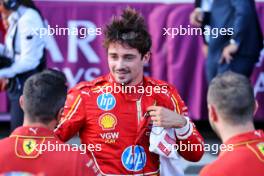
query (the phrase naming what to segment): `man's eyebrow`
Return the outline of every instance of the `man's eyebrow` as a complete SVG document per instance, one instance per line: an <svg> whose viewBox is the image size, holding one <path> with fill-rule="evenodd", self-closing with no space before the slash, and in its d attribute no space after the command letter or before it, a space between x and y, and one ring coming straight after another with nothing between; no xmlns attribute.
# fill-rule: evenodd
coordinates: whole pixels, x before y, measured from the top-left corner
<svg viewBox="0 0 264 176"><path fill-rule="evenodd" d="M122 57L136 57L136 55L134 54L126 54L122 55ZM119 54L112 52L114 53L108 53L108 55L113 55L111 56L117 55Z"/></svg>
<svg viewBox="0 0 264 176"><path fill-rule="evenodd" d="M108 55L117 55L117 53L108 53Z"/></svg>
<svg viewBox="0 0 264 176"><path fill-rule="evenodd" d="M127 57L135 57L137 55L131 54L125 54L122 56Z"/></svg>

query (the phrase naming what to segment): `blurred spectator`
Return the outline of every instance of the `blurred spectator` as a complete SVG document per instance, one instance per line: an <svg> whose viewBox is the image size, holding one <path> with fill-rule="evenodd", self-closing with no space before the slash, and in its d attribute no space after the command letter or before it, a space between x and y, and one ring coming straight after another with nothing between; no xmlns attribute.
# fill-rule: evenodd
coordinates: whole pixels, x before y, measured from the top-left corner
<svg viewBox="0 0 264 176"><path fill-rule="evenodd" d="M0 28L0 33L1 37L0 38L2 43L4 41L4 37L8 28L8 23L6 14L5 14L1 12L1 7L0 10L1 15ZM0 92L4 91L5 89L6 91L8 81L5 79L1 79L0 77ZM4 48L2 45L2 49L1 46L0 47L0 52L1 54L1 49L3 53ZM2 64L5 65L7 64L3 64L1 59L0 62L0 69Z"/></svg>
<svg viewBox="0 0 264 176"><path fill-rule="evenodd" d="M20 99L20 103L25 115L23 127L18 127L10 136L0 141L0 148L5 150L0 151L0 173L15 171L21 171L36 174L43 173L43 175L67 175L71 176L80 175L95 175L95 173L92 169L94 166L93 161L84 154L80 154L77 150L71 150L65 146L61 147L64 144L54 135L53 130L57 123L57 119L62 112L67 93L66 79L63 73L55 70L46 70L32 76L25 82L23 93Z"/></svg>
<svg viewBox="0 0 264 176"><path fill-rule="evenodd" d="M33 1L25 0L0 0L0 10L2 14L2 17L7 18L7 23L4 23L8 29L5 38L5 45L2 45L0 52L1 57L0 58L3 61L8 61L5 67L0 69L0 85L1 89L7 88L8 96L10 103L11 125L11 130L15 129L18 126L22 125L23 119L23 113L19 105L19 98L22 93L24 83L27 78L33 74L40 71L45 67L44 48L44 38L42 38L38 35L36 33L39 29L44 27L43 20L39 12L34 5Z"/></svg>
<svg viewBox="0 0 264 176"><path fill-rule="evenodd" d="M208 82L218 74L230 70L235 72L240 73L248 77L250 76L253 70L255 64L258 60L260 51L263 46L262 42L263 40L260 26L258 20L254 0L222 0L220 1L214 0L210 8L210 16L206 23L208 23L212 31L213 29L224 30L228 30L233 29L225 35L219 33L218 37L210 35L208 42L209 42L208 57L206 65L207 78ZM196 8L191 17L191 22L196 25L200 26L205 19L202 12L202 8ZM201 5L205 4L207 0L199 0L195 2L197 5Z"/></svg>
<svg viewBox="0 0 264 176"><path fill-rule="evenodd" d="M210 30L209 22L210 18L211 5L212 7L213 0L196 0L195 3L195 8L191 14L190 15L190 24L191 24L197 27L201 27L204 34L206 28L208 28ZM209 35L203 35L204 44L202 48L204 54L206 59L208 56L208 51Z"/></svg>
<svg viewBox="0 0 264 176"><path fill-rule="evenodd" d="M221 139L224 144L224 148L229 148L229 150L221 151L218 159L201 170L200 176L230 176L228 175L237 176L259 176L264 175L264 132L261 130L255 130L253 123L253 116L257 109L257 104L254 98L253 88L251 86L249 79L242 75L228 71L214 78L210 84L207 99L208 99L209 119L212 128Z"/></svg>

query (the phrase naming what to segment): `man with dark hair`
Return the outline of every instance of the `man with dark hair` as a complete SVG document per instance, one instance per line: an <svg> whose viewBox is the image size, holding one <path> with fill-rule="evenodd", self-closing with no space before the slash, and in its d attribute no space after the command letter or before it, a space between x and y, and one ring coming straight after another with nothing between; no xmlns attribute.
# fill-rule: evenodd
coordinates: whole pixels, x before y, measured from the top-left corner
<svg viewBox="0 0 264 176"><path fill-rule="evenodd" d="M29 79L23 91L23 95L20 101L23 103L22 107L25 114L27 114L28 119L32 122L38 122L48 124L58 115L64 104L66 99L67 86L66 85L65 78L60 75L56 76L61 72L56 73L53 71L44 71L43 73Z"/></svg>
<svg viewBox="0 0 264 176"><path fill-rule="evenodd" d="M69 175L73 176L78 175L96 175L92 168L94 162L85 155L81 155L80 152L72 150L72 152L70 147L65 151L60 151L57 146L64 145L68 145L63 143L54 135L53 130L57 124L57 117L62 113L67 93L66 79L63 73L55 70L46 70L42 72L31 76L26 82L23 90L23 94L20 99L20 103L25 115L23 126L18 128L8 137L0 141L0 148L3 149L0 153L0 173L15 171L29 172L35 174L41 173L45 175Z"/></svg>
<svg viewBox="0 0 264 176"><path fill-rule="evenodd" d="M203 154L203 148L199 151L169 151L163 142L167 142L189 144L198 144L202 145L203 141L199 133L187 116L187 108L174 87L163 81L152 79L143 75L143 68L150 58L151 39L144 21L144 18L133 9L127 8L120 17L114 17L110 23L106 26L104 45L107 49L108 61L110 72L109 74L98 78L91 82L82 82L69 91L61 121L56 130L56 133L62 141L66 141L79 132L82 143L96 145L101 143L102 151L91 151L90 155L96 163L101 174L104 175L155 175L159 174L159 155L150 151L150 139L152 128L159 129L164 132L168 129L171 129L172 134L166 136L166 138L153 148L153 151L157 150L167 156L171 154L175 155L177 161L179 161L179 155L190 161L199 161ZM177 170L175 170L168 175L183 175ZM154 91L150 96L145 92L150 89ZM133 87L133 91L126 91L127 89Z"/></svg>
<svg viewBox="0 0 264 176"><path fill-rule="evenodd" d="M230 176L228 175L237 176L241 176L246 175L257 176L264 175L264 134L262 130L255 130L253 123L253 115L257 108L257 104L254 97L253 88L251 87L250 80L244 76L231 72L227 72L214 78L210 84L208 94L208 98L209 120L213 129L221 139L226 146L233 145L233 150L221 152L218 159L204 168L199 175L204 176Z"/></svg>
<svg viewBox="0 0 264 176"><path fill-rule="evenodd" d="M132 48L133 48L137 49L139 53L143 56L147 54L149 54L152 43L150 34L148 33L147 28L144 23L144 19L140 16L138 15L136 11L130 9L123 13L121 17L121 18L114 17L111 23L106 26L105 34L104 47L108 49L109 48L111 44L116 43L127 45Z"/></svg>

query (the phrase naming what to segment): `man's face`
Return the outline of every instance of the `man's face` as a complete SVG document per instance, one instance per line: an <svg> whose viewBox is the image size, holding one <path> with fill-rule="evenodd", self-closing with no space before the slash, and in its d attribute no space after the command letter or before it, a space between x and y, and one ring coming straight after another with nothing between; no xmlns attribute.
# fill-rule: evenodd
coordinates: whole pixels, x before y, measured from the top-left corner
<svg viewBox="0 0 264 176"><path fill-rule="evenodd" d="M143 77L143 68L145 63L148 63L149 59L149 54L146 54L143 58L142 56L137 49L129 47L128 45L123 44L116 42L110 44L108 50L108 63L111 75L112 75L117 83L128 85L133 85L137 84L141 82Z"/></svg>

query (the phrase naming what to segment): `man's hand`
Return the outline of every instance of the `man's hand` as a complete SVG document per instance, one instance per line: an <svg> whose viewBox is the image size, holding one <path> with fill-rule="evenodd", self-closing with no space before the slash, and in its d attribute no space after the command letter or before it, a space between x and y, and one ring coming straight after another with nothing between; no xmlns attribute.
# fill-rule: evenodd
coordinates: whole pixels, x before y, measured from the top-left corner
<svg viewBox="0 0 264 176"><path fill-rule="evenodd" d="M195 8L195 10L192 10L194 11L190 14L189 21L190 19L190 24L195 25L193 26L201 27L202 25L203 17L203 13L201 9L199 8Z"/></svg>
<svg viewBox="0 0 264 176"><path fill-rule="evenodd" d="M8 81L8 79L0 79L0 92L5 91L7 87Z"/></svg>
<svg viewBox="0 0 264 176"><path fill-rule="evenodd" d="M221 64L225 63L230 64L233 59L233 56L232 55L236 53L238 51L238 47L237 44L230 44L224 48L222 54L222 55L219 62Z"/></svg>
<svg viewBox="0 0 264 176"><path fill-rule="evenodd" d="M185 126L187 122L187 121L184 117L180 115L175 112L163 107L157 106L151 106L147 108L147 112L148 111L154 126L158 126L166 128L181 128Z"/></svg>

